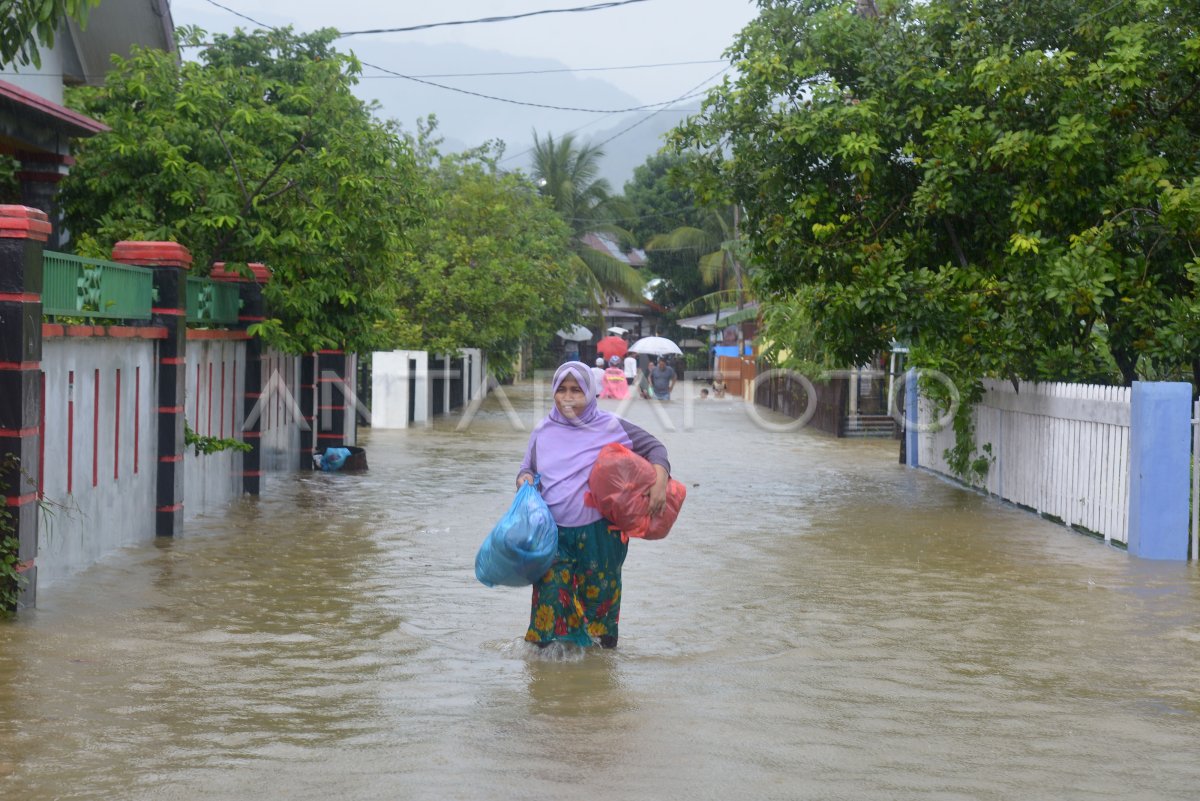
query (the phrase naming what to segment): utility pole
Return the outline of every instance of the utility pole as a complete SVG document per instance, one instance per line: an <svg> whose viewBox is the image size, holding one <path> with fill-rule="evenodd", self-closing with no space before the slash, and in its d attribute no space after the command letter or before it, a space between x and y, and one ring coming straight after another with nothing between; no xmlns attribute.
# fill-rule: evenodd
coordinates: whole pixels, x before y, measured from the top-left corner
<svg viewBox="0 0 1200 801"><path fill-rule="evenodd" d="M741 265L737 253L737 248L740 241L740 204L735 202L733 206L733 238L734 246L730 253L734 269L736 293L736 309L741 310L744 304L743 297L743 278Z"/></svg>

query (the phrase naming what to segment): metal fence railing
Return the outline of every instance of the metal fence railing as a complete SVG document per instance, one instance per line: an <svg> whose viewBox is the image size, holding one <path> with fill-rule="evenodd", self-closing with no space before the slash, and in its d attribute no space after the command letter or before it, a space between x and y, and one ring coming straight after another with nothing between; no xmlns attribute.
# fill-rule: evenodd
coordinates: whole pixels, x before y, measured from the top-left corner
<svg viewBox="0 0 1200 801"><path fill-rule="evenodd" d="M42 297L43 315L131 320L145 320L150 318L153 298L153 272L148 269L104 260L52 252L44 252L44 281Z"/></svg>
<svg viewBox="0 0 1200 801"><path fill-rule="evenodd" d="M187 322L210 325L232 325L237 323L240 304L238 286L234 283L215 281L205 278L187 277Z"/></svg>

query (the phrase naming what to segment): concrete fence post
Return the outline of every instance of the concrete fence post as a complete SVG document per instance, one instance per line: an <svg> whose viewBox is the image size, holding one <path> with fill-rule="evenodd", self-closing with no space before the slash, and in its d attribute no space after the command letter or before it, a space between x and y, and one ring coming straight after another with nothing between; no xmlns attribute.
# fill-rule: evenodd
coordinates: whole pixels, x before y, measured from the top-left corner
<svg viewBox="0 0 1200 801"><path fill-rule="evenodd" d="M919 402L919 388L918 374L916 368L911 368L906 372L905 389L906 396L905 413L905 446L907 466L915 468L919 466L918 442Z"/></svg>
<svg viewBox="0 0 1200 801"><path fill-rule="evenodd" d="M259 495L261 491L262 463L262 449L261 438L263 411L259 405L262 401L262 341L255 336L246 341L242 380L243 394L243 421L242 440L251 446L251 450L243 454L242 489L244 494ZM237 271L227 270L223 261L214 264L210 274L211 280L236 283L239 290L240 307L238 321L239 328L243 330L265 319L262 287L270 281L271 271L262 263L251 263L247 265L253 277L247 278Z"/></svg>
<svg viewBox="0 0 1200 801"><path fill-rule="evenodd" d="M316 448L315 385L316 354L306 354L300 358L300 370L298 384L300 416L301 414L299 468L303 470L310 470L314 468L313 455Z"/></svg>
<svg viewBox="0 0 1200 801"><path fill-rule="evenodd" d="M184 407L186 388L187 272L193 262L189 250L176 242L158 242L122 241L113 245L112 260L120 263L151 268L157 301L152 308L152 324L166 329L166 337L158 342L158 426L155 531L158 536L174 536L182 532L184 516Z"/></svg>
<svg viewBox="0 0 1200 801"><path fill-rule="evenodd" d="M41 455L43 402L41 368L42 346L42 326L43 248L52 230L45 212L26 206L0 205L0 461L0 488L17 544L17 573L21 583L17 608L32 607L36 600L36 558L38 543L38 479Z"/></svg>
<svg viewBox="0 0 1200 801"><path fill-rule="evenodd" d="M1132 386L1130 418L1130 466L1128 552L1144 559L1187 560L1188 533L1191 408L1191 384L1183 382L1135 382Z"/></svg>

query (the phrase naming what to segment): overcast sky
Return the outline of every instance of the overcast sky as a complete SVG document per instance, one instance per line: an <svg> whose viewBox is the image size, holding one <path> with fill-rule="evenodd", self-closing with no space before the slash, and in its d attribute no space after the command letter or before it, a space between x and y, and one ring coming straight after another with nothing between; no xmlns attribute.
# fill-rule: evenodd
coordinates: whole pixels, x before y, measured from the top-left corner
<svg viewBox="0 0 1200 801"><path fill-rule="evenodd" d="M364 43L417 44L460 44L517 55L553 59L571 68L583 68L718 59L739 30L755 16L755 5L747 0L646 0L629 5L581 13L563 13L495 23L436 28L418 32L349 36L339 44L352 49ZM302 31L329 26L344 31L406 26L594 5L604 0L444 0L440 2L361 0L218 0L222 5L271 25L291 24ZM716 70L706 65L602 73L603 77L646 104L678 96ZM199 24L207 29L226 30L251 24L205 0L174 0L171 4L175 24ZM531 75L520 82L511 77L509 86L536 95L537 79ZM479 85L496 89L496 82L479 80Z"/></svg>
<svg viewBox="0 0 1200 801"><path fill-rule="evenodd" d="M590 69L681 62L717 62L737 32L756 16L756 5L748 0L646 0L623 6L580 13L559 13L501 22L436 28L413 32L347 36L337 42L339 49L352 50L365 62L412 76L438 75L425 79L464 90L530 103L608 111L671 100L718 81L721 62L623 70L585 71ZM270 26L291 25L301 31L327 27L348 31L408 26L594 5L604 0L444 0L440 3L374 0L172 0L174 24L195 24L209 31L232 31L234 27L256 27L234 11ZM638 115L559 111L480 98L398 78L367 67L358 94L382 102L384 113L411 128L416 118L435 113L442 133L453 146L472 146L492 137L506 140L511 155L527 148L534 128L541 133L579 131L579 137L607 138L639 119ZM531 75L445 76L449 73L555 69L561 66L580 71ZM653 144L638 145L632 133L605 146L615 159L622 146L645 149ZM646 130L663 121L659 118L635 132L646 138ZM696 108L697 99L677 103L678 108ZM646 154L640 152L626 159L639 164ZM618 188L624 179L612 178Z"/></svg>

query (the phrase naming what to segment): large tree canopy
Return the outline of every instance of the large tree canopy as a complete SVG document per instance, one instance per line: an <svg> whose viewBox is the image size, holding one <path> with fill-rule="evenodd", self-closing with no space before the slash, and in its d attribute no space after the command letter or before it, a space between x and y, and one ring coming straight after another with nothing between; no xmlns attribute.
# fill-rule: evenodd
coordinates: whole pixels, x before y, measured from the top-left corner
<svg viewBox="0 0 1200 801"><path fill-rule="evenodd" d="M331 346L367 351L417 337L420 328L397 305L397 287L413 279L405 239L424 217L426 183L406 140L394 126L379 122L350 89L360 68L355 60L332 49L333 30L300 35L286 29L216 36L203 45L198 31L182 31L189 44L203 47L199 61L179 63L172 54L143 49L115 65L103 87L75 89L69 100L75 107L106 122L113 130L82 143L61 195L68 225L80 251L102 256L120 239L172 240L186 245L196 257L196 272L205 273L212 261L267 263L275 273L266 294L273 317L262 332L277 345L299 353Z"/></svg>
<svg viewBox="0 0 1200 801"><path fill-rule="evenodd" d="M466 154L442 157L431 139L432 129L422 125L413 145L432 177L432 199L438 211L412 236L410 259L419 265L412 281L399 289L400 299L420 327L422 348L437 352L475 346L488 352L492 369L506 374L523 340L544 341L578 316L577 308L584 302L572 270L572 232L526 177L496 169L497 154L488 146Z"/></svg>
<svg viewBox="0 0 1200 801"><path fill-rule="evenodd" d="M703 201L728 197L745 206L749 239L766 295L797 313L774 318L800 320L814 348L842 363L862 363L895 338L912 344L916 358L956 375L1068 380L1122 380L1200 370L1200 39L1196 4L1149 0L898 0L868 4L822 0L760 0L761 15L740 34L731 51L739 75L708 96L701 114L675 132L674 147L695 155L691 181Z"/></svg>

